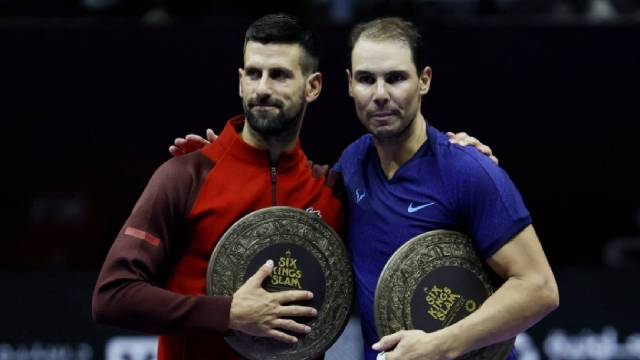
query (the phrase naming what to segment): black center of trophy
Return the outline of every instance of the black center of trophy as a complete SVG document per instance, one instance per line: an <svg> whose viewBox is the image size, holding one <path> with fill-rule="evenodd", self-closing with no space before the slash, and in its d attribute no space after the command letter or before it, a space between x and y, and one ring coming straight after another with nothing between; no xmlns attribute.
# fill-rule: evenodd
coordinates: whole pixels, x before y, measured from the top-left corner
<svg viewBox="0 0 640 360"><path fill-rule="evenodd" d="M256 272L266 261L270 259L274 261L274 268L271 276L266 279L262 284L264 289L270 292L289 290L306 290L310 291L314 294L314 298L310 301L299 303L299 305L310 306L320 311L325 299L325 281L324 274L320 265L315 257L307 250L299 245L288 243L279 243L265 248L258 252L249 263L244 278L246 280ZM299 322L306 322L302 319L298 319Z"/></svg>
<svg viewBox="0 0 640 360"><path fill-rule="evenodd" d="M460 267L446 266L433 270L420 280L411 300L411 319L415 328L422 329L429 332L434 331L450 325L462 319L477 309L487 298L486 290L479 278L472 272Z"/></svg>

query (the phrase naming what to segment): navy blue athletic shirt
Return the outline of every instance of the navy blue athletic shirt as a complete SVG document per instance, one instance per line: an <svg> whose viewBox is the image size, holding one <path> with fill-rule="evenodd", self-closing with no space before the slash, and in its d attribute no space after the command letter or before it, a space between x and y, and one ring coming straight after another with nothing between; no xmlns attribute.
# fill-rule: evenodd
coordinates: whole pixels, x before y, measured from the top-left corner
<svg viewBox="0 0 640 360"><path fill-rule="evenodd" d="M379 339L376 333L373 312L375 288L380 274L387 261L398 248L410 239L429 230L444 229L460 231L470 236L481 259L486 260L523 229L531 223L531 218L518 191L505 171L473 147L463 147L449 143L447 135L432 127L427 125L427 140L410 160L401 166L389 181L384 176L371 134L365 135L345 149L334 169L343 175L348 198L349 226L347 242L351 253L356 285L356 295L362 321L366 360L373 360L377 354L369 347ZM513 351L509 359L516 359Z"/></svg>

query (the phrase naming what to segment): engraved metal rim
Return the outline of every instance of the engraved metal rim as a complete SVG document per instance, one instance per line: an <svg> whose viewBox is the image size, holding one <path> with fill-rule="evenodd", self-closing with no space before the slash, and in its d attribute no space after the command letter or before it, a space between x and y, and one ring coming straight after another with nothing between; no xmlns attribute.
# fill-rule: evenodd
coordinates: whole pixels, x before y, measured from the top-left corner
<svg viewBox="0 0 640 360"><path fill-rule="evenodd" d="M399 256L403 256L406 251L417 242L425 240L425 238L434 238L440 235L451 235L457 238L469 239L466 235L456 231L446 230L433 230L416 236L409 240L397 249L384 266L377 283L374 298L374 318L376 330L379 337L385 336L385 329L389 327L381 323L384 321L380 315L382 311L382 299L384 296L382 289L386 278L386 273L390 271L395 265L395 259ZM467 353L458 359L487 359L491 356L490 360L501 359L505 359L511 351L516 339L515 338ZM485 274L481 274L485 277L481 281L485 287L490 286L489 296L494 290ZM458 259L474 267L478 266L468 259L460 258L462 259ZM481 265L478 269L483 270ZM391 329L396 331L402 329ZM474 256L478 261L477 256Z"/></svg>
<svg viewBox="0 0 640 360"><path fill-rule="evenodd" d="M428 236L431 237L435 237L439 235L454 235L457 237L462 237L467 238L467 236L462 233L456 231L439 229L426 232L418 235L410 239L398 248L387 261L378 279L375 290L374 299L374 317L377 334L380 337L384 336L383 324L381 324L378 314L380 314L382 305L381 302L382 296L379 290L381 290L383 282L385 281L386 275L394 265L395 263L394 259L404 254L409 247L413 246L416 242L421 240Z"/></svg>
<svg viewBox="0 0 640 360"><path fill-rule="evenodd" d="M234 223L224 234L218 242L211 256L207 270L206 288L209 295L232 295L243 282L243 277L251 258L271 244L268 239L250 237L248 241L255 240L246 247L246 252L241 254L242 262L238 274L230 275L225 289L216 289L212 282L216 269L216 265L228 256L234 256L228 248L230 243L241 241L237 236L245 230L255 230L261 225L279 220L294 219L293 221L319 233L319 241L313 242L303 239L299 236L288 235L291 243L305 248L319 263L325 276L339 274L331 282L327 281L325 291L325 299L318 316L308 323L314 330L291 348L258 353L243 348L253 339L264 350L265 343L276 341L264 338L254 338L244 334L233 332L224 339L240 354L250 359L284 359L295 360L312 359L321 355L335 342L346 326L351 309L353 294L353 277L345 246L343 242L334 230L321 219L303 210L285 206L275 206L254 211ZM333 301L337 304L329 311L321 310ZM301 353L298 349L312 350L308 353ZM322 332L317 332L324 328L329 329ZM307 349L302 347L308 345Z"/></svg>

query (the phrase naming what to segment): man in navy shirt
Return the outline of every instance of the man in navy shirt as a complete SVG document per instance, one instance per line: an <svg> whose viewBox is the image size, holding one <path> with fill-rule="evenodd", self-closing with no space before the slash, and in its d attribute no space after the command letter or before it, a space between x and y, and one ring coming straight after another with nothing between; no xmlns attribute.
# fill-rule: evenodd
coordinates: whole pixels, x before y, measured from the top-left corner
<svg viewBox="0 0 640 360"><path fill-rule="evenodd" d="M421 99L428 92L432 75L432 69L421 62L421 36L412 24L397 18L383 18L355 26L350 38L351 69L347 70L349 81L349 93L354 100L358 117L369 133L350 145L343 153L334 169L343 175L349 201L349 229L348 242L351 253L356 283L356 294L362 320L366 359L375 359L377 352L386 350L386 360L435 359L453 359L473 350L512 338L538 321L558 306L558 291L554 277L531 222L531 218L518 191L506 173L487 157L473 149L451 144L446 135L429 125L421 112ZM373 314L373 301L378 278L387 260L400 246L413 237L433 229L450 229L466 233L473 239L477 253L505 282L479 309L457 323L432 333L417 330L403 331L377 339Z"/></svg>

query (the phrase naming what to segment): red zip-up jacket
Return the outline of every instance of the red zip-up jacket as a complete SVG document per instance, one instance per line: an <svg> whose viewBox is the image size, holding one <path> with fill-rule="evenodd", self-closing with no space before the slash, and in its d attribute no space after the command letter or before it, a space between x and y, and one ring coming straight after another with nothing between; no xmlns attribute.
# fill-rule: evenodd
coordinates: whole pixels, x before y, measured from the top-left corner
<svg viewBox="0 0 640 360"><path fill-rule="evenodd" d="M298 141L293 151L283 154L276 167L270 164L268 151L255 148L245 143L239 135L245 119L242 115L230 120L216 141L199 151L168 160L157 169L108 253L93 295L93 317L98 322L160 335L158 354L159 360L176 359L242 359L223 339L222 334L228 331L231 297L206 295L205 277L209 259L218 240L233 223L250 212L274 205L282 205L318 212L323 220L335 229L339 234L343 234L344 217L339 189L343 186L336 173L315 177Z"/></svg>

